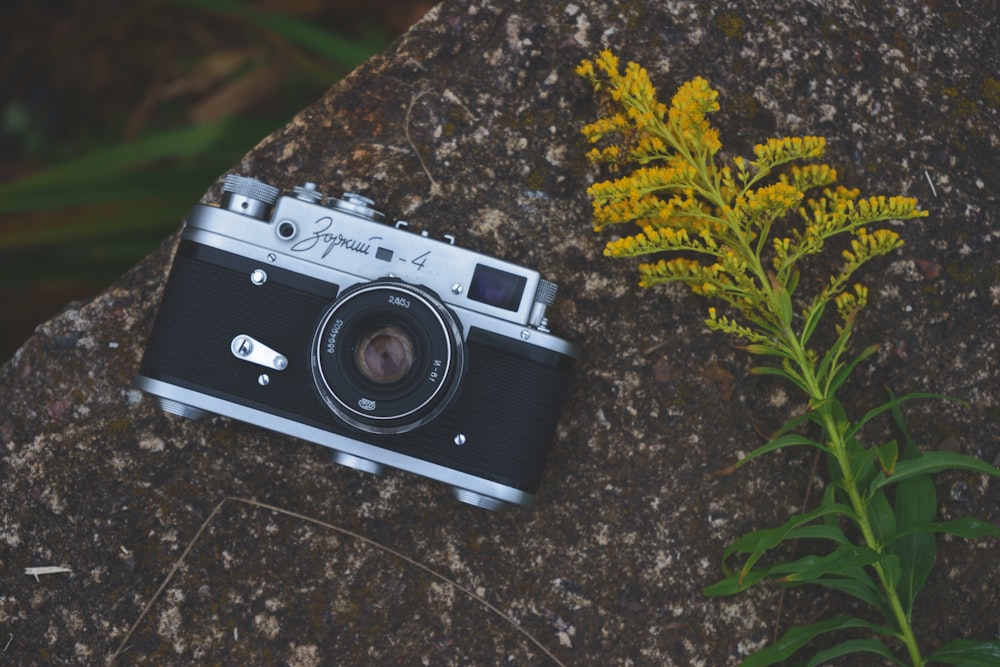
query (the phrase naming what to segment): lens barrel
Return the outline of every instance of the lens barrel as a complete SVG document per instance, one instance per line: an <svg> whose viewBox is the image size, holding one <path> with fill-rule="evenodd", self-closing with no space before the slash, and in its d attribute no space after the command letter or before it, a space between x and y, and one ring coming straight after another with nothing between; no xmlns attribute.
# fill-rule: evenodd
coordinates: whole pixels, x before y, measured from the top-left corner
<svg viewBox="0 0 1000 667"><path fill-rule="evenodd" d="M338 418L351 427L370 433L404 433L427 423L449 406L457 393L465 367L465 350L460 322L431 291L390 277L356 285L344 291L321 317L314 337L311 359L314 382L321 399Z"/></svg>

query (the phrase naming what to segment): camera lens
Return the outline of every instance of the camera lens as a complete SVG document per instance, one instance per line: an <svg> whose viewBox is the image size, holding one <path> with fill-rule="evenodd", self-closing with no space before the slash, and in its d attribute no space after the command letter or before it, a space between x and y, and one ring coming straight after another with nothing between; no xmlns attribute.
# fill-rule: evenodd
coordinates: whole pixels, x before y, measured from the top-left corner
<svg viewBox="0 0 1000 667"><path fill-rule="evenodd" d="M414 363L414 349L412 339L398 327L389 325L378 327L364 334L356 347L356 364L364 378L380 385L390 384L398 381L410 371Z"/></svg>
<svg viewBox="0 0 1000 667"><path fill-rule="evenodd" d="M314 337L311 359L313 378L320 397L335 416L354 428L372 433L402 433L426 424L449 406L456 394L464 371L465 354L460 323L431 291L394 279L381 279L353 286L344 291L322 316Z"/></svg>

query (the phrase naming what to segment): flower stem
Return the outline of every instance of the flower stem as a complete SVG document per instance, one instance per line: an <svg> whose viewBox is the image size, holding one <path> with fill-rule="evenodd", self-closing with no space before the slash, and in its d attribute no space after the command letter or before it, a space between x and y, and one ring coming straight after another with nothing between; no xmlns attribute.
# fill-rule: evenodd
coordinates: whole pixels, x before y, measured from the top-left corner
<svg viewBox="0 0 1000 667"><path fill-rule="evenodd" d="M847 495L866 546L882 555L884 546L878 539L869 518L867 502L858 486L844 434L845 430L837 425L837 421L831 411L831 405L834 397L825 391L820 390L814 366L808 359L798 339L788 329L785 343L793 351L802 376L809 388L812 404L818 412L825 434L826 443L840 468L842 476L842 485ZM896 621L898 632L897 636L904 644L909 654L913 667L923 667L924 662L908 616L904 609L893 581L880 562L872 564Z"/></svg>

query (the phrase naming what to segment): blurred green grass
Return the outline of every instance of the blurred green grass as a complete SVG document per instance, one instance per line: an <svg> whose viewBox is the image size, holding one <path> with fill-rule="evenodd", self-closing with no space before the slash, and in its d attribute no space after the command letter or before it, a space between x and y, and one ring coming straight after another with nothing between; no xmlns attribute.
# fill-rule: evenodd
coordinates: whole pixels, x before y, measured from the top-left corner
<svg viewBox="0 0 1000 667"><path fill-rule="evenodd" d="M8 358L38 323L61 309L68 300L90 297L156 247L169 235L212 182L256 143L318 97L337 80L379 50L431 6L414 0L335 1L155 0L133 4L65 0L53 4L21 1L5 11L8 17L0 35L0 109L0 309L0 364Z"/></svg>

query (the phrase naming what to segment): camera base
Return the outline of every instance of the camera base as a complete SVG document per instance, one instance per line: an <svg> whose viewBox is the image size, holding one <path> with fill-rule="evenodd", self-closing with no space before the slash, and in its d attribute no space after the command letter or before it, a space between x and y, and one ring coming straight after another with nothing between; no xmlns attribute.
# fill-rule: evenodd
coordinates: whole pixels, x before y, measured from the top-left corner
<svg viewBox="0 0 1000 667"><path fill-rule="evenodd" d="M469 490L456 487L452 487L452 494L460 501L477 507L494 511L500 511L513 506L501 500L480 494Z"/></svg>
<svg viewBox="0 0 1000 667"><path fill-rule="evenodd" d="M154 398L159 407L165 412L171 414L194 420L199 420L207 416L209 413L203 410L181 402L162 397L156 396Z"/></svg>
<svg viewBox="0 0 1000 667"><path fill-rule="evenodd" d="M341 465L376 475L382 475L384 471L384 467L380 464L376 462L339 451L334 451L332 455L333 461Z"/></svg>

